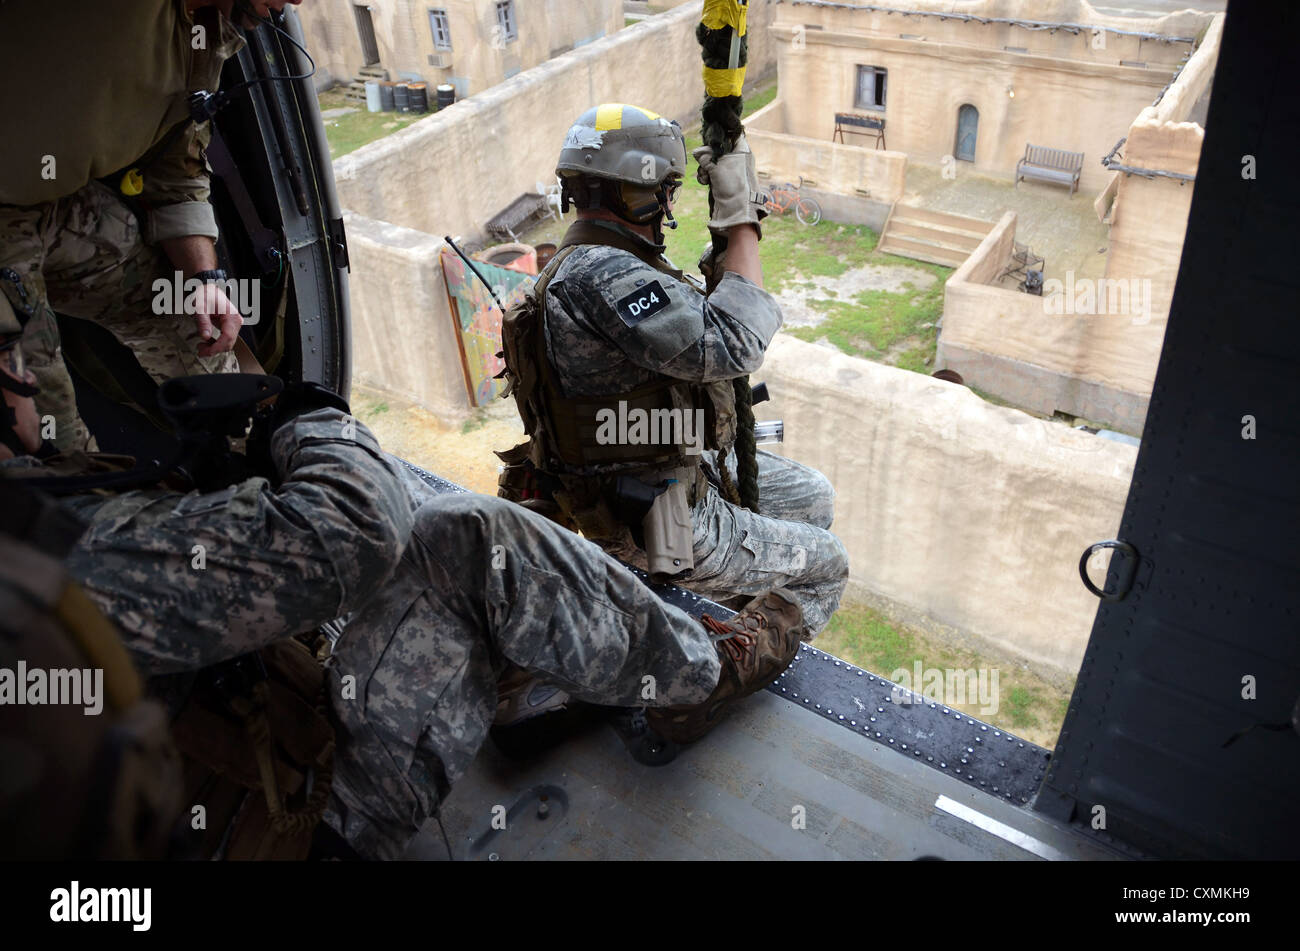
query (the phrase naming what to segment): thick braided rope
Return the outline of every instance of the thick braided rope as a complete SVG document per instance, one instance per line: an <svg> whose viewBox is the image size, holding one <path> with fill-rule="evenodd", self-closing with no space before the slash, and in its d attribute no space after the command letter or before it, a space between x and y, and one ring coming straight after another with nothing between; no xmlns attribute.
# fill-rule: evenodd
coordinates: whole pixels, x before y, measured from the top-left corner
<svg viewBox="0 0 1300 951"><path fill-rule="evenodd" d="M752 392L748 376L733 379L733 387L737 418L737 432L735 446L737 461L737 477L739 484L739 503L757 514L759 500L758 471L756 452L755 420L752 405Z"/></svg>

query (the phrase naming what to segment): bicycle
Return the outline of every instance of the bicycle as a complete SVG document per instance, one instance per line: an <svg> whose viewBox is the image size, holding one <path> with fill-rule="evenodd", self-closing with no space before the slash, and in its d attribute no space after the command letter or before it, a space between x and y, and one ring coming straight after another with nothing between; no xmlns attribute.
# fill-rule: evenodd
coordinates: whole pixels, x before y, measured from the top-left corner
<svg viewBox="0 0 1300 951"><path fill-rule="evenodd" d="M798 221L805 225L815 225L821 220L822 212L820 205L814 199L801 196L800 192L804 179L800 176L798 184L786 183L775 186L767 194L764 204L770 214L774 215L783 213L793 207Z"/></svg>

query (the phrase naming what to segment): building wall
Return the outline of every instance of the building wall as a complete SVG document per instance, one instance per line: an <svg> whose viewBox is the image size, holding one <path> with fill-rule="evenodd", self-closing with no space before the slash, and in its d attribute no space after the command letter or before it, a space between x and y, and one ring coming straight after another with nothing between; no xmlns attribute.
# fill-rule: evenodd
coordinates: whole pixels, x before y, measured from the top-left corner
<svg viewBox="0 0 1300 951"><path fill-rule="evenodd" d="M334 167L341 207L365 216L438 235L479 235L486 221L539 182L553 181L555 163L566 131L575 118L600 101L633 102L687 124L697 121L703 90L698 47L692 35L700 13L696 3L643 21L603 40L551 60L338 159Z"/></svg>
<svg viewBox="0 0 1300 951"><path fill-rule="evenodd" d="M854 105L858 65L887 69L885 111L887 146L916 160L937 163L955 152L958 110L964 104L974 105L980 115L973 167L987 174L1012 176L1027 143L1085 153L1080 187L1091 192L1103 188L1110 177L1099 161L1126 132L1133 117L1169 83L1190 44L1161 42L1097 31L1029 30L1011 25L852 9L797 2L780 5L773 25L782 93L787 102L784 133L830 142L836 112L872 112ZM1127 19L1097 15L1085 1L1060 2L1034 14L1036 20L1107 25L1194 37L1210 22L1210 15L1189 12L1158 18ZM1024 16L1024 8L1000 0L963 4L961 13L981 16ZM951 4L912 0L898 6L951 10Z"/></svg>
<svg viewBox="0 0 1300 951"><path fill-rule="evenodd" d="M624 26L621 0L515 0L516 40L506 42L498 29L494 0L372 0L362 5L370 8L381 64L393 79L424 80L432 86L449 81L457 86L459 96L472 95L562 53L612 34ZM315 0L298 8L311 53L324 66L333 81L349 83L365 63L351 0ZM429 17L431 8L447 11L452 47L446 67L430 61L446 53L435 48Z"/></svg>
<svg viewBox="0 0 1300 951"><path fill-rule="evenodd" d="M1077 569L1079 556L1091 542L1114 536L1119 527L1137 449L986 402L965 387L853 357L778 333L755 380L767 380L774 402L764 405L763 417L784 419L786 438L782 453L821 470L837 490L835 530L850 552L850 595L870 593L900 603L1057 676L1077 674L1098 602L1082 588Z"/></svg>
<svg viewBox="0 0 1300 951"><path fill-rule="evenodd" d="M1194 185L1189 182L1112 172L1107 192L1099 201L1101 214L1110 216L1110 230L1106 266L1107 278L1138 276L1152 280L1153 313L1167 317L1179 266ZM1201 126L1187 120L1197 102L1207 93L1213 78L1224 21L1221 14L1215 18L1199 49L1158 103L1142 109L1128 131L1120 156L1123 165L1160 170L1195 176L1204 135Z"/></svg>
<svg viewBox="0 0 1300 951"><path fill-rule="evenodd" d="M952 274L945 286L944 312L936 365L959 371L967 384L1037 413L1048 415L1060 411L1130 433L1141 433L1167 321L1167 305L1163 313L1135 314L1096 313L1092 314L1052 313L1045 298L990 284L1005 268L1014 242L1016 216L1008 211L965 263ZM1077 301L1077 293L1066 283L1064 293Z"/></svg>
<svg viewBox="0 0 1300 951"><path fill-rule="evenodd" d="M989 285L1008 259L1015 228L1014 215L1007 214L988 239L947 282L938 364L958 371L974 386L1039 413L1067 412L1132 433L1140 433L1144 422L1178 271L1193 190L1192 182L1107 171L1105 184L1094 205L1110 222L1105 281L1125 283L1145 296L1144 313L1130 315L1107 313L1098 287L1096 314L1046 313L1044 299ZM1116 160L1127 166L1195 176L1204 133L1197 123L1184 121L1211 85L1224 18L1214 17L1198 49L1157 103L1144 106L1128 129ZM1071 296L1068 273L1065 294Z"/></svg>
<svg viewBox="0 0 1300 951"><path fill-rule="evenodd" d="M746 121L746 136L753 152L760 175L771 182L797 181L800 176L818 189L849 196L855 195L878 202L891 203L901 198L905 185L907 156L901 152L851 146L828 148L826 142L769 130L781 128L780 117L784 115L785 105L780 96Z"/></svg>
<svg viewBox="0 0 1300 951"><path fill-rule="evenodd" d="M469 406L459 350L440 260L445 241L430 234L345 212L349 249L353 371L354 381L382 388L429 409L445 422L458 422L468 416Z"/></svg>
<svg viewBox="0 0 1300 951"><path fill-rule="evenodd" d="M703 90L693 30L699 15L698 3L654 18L552 60L334 161L334 171L341 206L346 210L351 262L355 378L392 391L421 404L449 422L466 417L470 410L439 257L444 235L479 237L484 223L515 197L552 178L560 146L571 121L597 102L608 100L640 103L688 123L696 120Z"/></svg>

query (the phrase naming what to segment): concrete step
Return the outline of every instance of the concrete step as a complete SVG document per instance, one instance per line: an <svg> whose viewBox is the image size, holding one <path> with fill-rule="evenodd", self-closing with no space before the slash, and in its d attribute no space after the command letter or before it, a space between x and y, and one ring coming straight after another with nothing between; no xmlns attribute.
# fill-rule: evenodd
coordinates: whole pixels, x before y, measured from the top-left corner
<svg viewBox="0 0 1300 951"><path fill-rule="evenodd" d="M900 204L895 205L894 216L917 222L923 222L956 230L962 230L985 235L993 228L995 222L913 206Z"/></svg>
<svg viewBox="0 0 1300 951"><path fill-rule="evenodd" d="M389 73L387 69L381 66L364 66L359 69L358 76L360 79L389 80Z"/></svg>
<svg viewBox="0 0 1300 951"><path fill-rule="evenodd" d="M938 264L955 267L963 263L993 228L993 222L895 203L877 245L880 251Z"/></svg>
<svg viewBox="0 0 1300 951"><path fill-rule="evenodd" d="M954 249L912 238L891 235L880 240L877 246L877 251L951 267L958 267L970 256L968 251Z"/></svg>
<svg viewBox="0 0 1300 951"><path fill-rule="evenodd" d="M908 237L969 253L977 247L986 235L955 230L895 217L889 222L888 236Z"/></svg>

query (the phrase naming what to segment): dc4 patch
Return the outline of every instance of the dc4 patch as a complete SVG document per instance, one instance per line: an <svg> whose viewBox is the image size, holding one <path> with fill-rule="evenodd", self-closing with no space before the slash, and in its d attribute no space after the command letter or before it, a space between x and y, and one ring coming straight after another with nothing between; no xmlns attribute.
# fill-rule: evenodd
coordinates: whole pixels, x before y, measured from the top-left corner
<svg viewBox="0 0 1300 951"><path fill-rule="evenodd" d="M657 280L638 288L618 301L615 308L625 324L632 327L661 310L669 304L669 298Z"/></svg>

